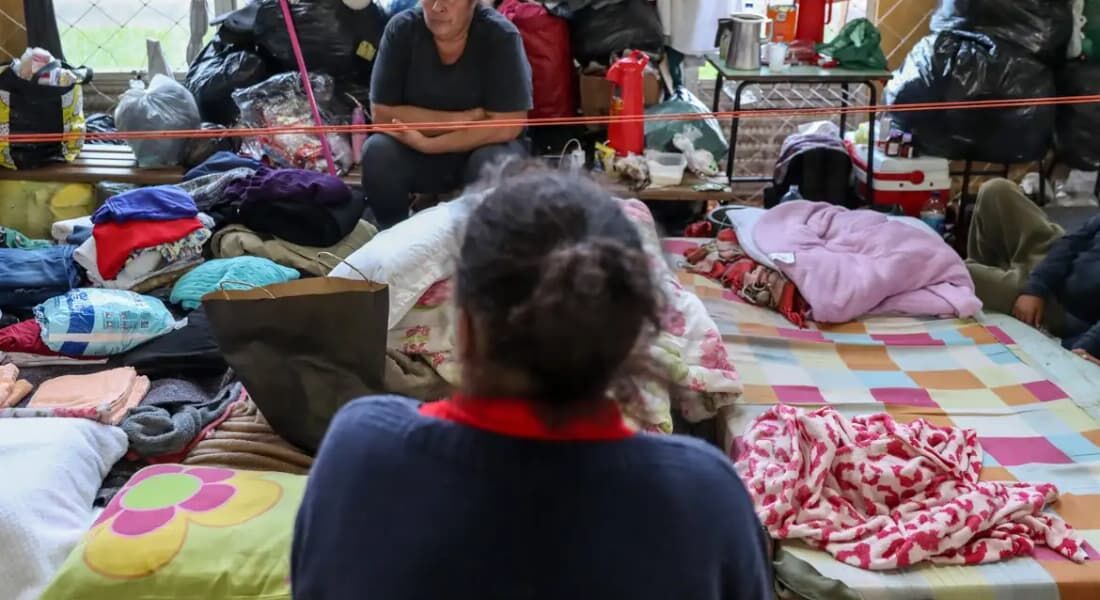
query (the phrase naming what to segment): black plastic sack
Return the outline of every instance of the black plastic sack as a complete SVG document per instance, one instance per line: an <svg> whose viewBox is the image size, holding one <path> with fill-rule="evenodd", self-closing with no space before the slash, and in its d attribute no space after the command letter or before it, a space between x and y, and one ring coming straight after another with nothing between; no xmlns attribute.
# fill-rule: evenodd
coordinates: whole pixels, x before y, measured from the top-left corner
<svg viewBox="0 0 1100 600"><path fill-rule="evenodd" d="M583 65L593 62L605 65L609 64L611 57L629 49L659 54L664 46L663 28L655 7L645 0L626 0L620 3L595 8L587 7L576 12L571 22L571 35L574 58Z"/></svg>
<svg viewBox="0 0 1100 600"><path fill-rule="evenodd" d="M295 26L305 62L310 72L322 72L335 76L346 76L354 70L358 41L358 37L349 18L351 11L339 0L301 0L290 5ZM279 0L262 0L257 10L254 31L257 45L267 54L277 61L281 70L298 70Z"/></svg>
<svg viewBox="0 0 1100 600"><path fill-rule="evenodd" d="M901 69L895 73L885 92L886 104L970 101L1051 97L1055 95L1054 75L1043 63L1014 44L997 42L985 35L962 32L942 32L925 37L911 51ZM956 160L971 160L998 163L1028 162L1042 158L1050 145L1055 115L1054 107L1029 105L1016 108L994 109L961 109L891 113L898 128L913 134L914 143L921 153Z"/></svg>
<svg viewBox="0 0 1100 600"><path fill-rule="evenodd" d="M931 19L931 31L936 32L954 30L985 34L999 41L1012 42L1047 60L1063 57L1073 29L1073 20L1071 0L940 0L940 6Z"/></svg>
<svg viewBox="0 0 1100 600"><path fill-rule="evenodd" d="M1089 171L1100 169L1100 104L1090 103L1086 104L1068 104L1058 106L1055 133L1055 144L1058 160L1069 167ZM1058 96L1086 96L1100 94L1100 65L1076 62L1066 64L1058 74Z"/></svg>
<svg viewBox="0 0 1100 600"><path fill-rule="evenodd" d="M235 123L239 115L239 110L231 97L234 91L252 86L267 79L271 74L266 63L258 54L224 42L217 36L205 46L189 68L184 84L194 96L203 121L229 126Z"/></svg>

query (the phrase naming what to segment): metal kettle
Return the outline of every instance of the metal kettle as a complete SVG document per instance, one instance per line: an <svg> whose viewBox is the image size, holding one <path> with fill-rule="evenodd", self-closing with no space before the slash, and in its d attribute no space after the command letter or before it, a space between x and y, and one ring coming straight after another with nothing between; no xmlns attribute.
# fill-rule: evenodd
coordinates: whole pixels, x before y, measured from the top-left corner
<svg viewBox="0 0 1100 600"><path fill-rule="evenodd" d="M731 16L729 51L725 63L728 68L736 70L759 70L761 65L762 40L771 38L771 21L764 16L754 13L738 13Z"/></svg>

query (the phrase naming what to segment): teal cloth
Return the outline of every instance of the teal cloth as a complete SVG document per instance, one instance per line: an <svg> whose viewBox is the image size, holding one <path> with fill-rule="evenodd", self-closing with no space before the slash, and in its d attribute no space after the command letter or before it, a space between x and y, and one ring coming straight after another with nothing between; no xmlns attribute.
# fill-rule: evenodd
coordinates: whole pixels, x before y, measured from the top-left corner
<svg viewBox="0 0 1100 600"><path fill-rule="evenodd" d="M297 279L301 276L297 270L285 267L265 258L249 256L210 260L194 269L178 280L173 289L170 298L171 302L180 305L185 309L192 310L198 308L204 295L222 289L247 289L281 283Z"/></svg>
<svg viewBox="0 0 1100 600"><path fill-rule="evenodd" d="M44 240L34 240L14 229L4 227L0 225L0 248L19 249L26 249L30 250L47 248L53 245L52 242Z"/></svg>

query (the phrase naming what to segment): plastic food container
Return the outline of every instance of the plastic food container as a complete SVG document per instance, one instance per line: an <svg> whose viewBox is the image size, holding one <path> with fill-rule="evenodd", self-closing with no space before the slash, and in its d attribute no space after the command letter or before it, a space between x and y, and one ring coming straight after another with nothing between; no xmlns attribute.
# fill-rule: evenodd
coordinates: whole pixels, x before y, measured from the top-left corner
<svg viewBox="0 0 1100 600"><path fill-rule="evenodd" d="M687 164L687 157L680 153L675 153L648 151L646 157L650 173L652 187L667 187L681 185Z"/></svg>

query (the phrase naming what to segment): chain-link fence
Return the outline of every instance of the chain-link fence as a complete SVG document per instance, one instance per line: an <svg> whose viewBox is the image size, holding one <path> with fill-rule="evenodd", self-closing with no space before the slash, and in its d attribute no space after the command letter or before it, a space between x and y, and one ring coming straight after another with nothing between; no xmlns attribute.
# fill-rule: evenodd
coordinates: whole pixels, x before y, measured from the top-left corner
<svg viewBox="0 0 1100 600"><path fill-rule="evenodd" d="M56 15L66 57L70 63L92 66L98 72L127 72L144 69L146 62L146 40L153 39L160 41L173 67L186 68L186 51L190 35L190 3L186 0L54 0Z"/></svg>

